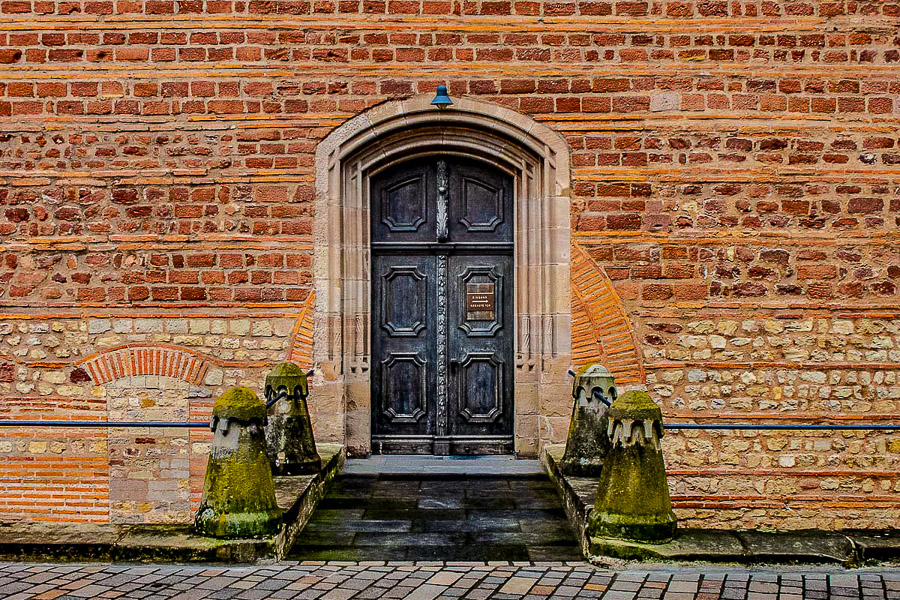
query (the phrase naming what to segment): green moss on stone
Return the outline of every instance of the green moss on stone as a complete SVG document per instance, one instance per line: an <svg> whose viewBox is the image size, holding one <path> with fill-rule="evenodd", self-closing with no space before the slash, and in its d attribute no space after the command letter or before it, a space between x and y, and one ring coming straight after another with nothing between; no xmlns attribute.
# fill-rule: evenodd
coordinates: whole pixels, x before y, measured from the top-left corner
<svg viewBox="0 0 900 600"><path fill-rule="evenodd" d="M615 387L615 379L604 366L598 363L592 363L581 368L574 380L572 394L574 401L572 415L570 421L565 452L559 464L563 473L572 476L599 477L602 471L603 460L609 448L609 439L607 433L607 417L608 411L601 401L593 397L593 392L597 387L605 394L610 394L610 389Z"/></svg>
<svg viewBox="0 0 900 600"><path fill-rule="evenodd" d="M283 404L274 410L266 428L266 437L270 463L274 475L298 475L318 472L321 468L321 460L317 452L306 401L308 393L308 382L306 373L296 364L287 362L277 365L266 377L266 391L267 395L280 389L287 389L293 398L287 405Z"/></svg>
<svg viewBox="0 0 900 600"><path fill-rule="evenodd" d="M603 461L609 450L609 440L607 434L607 414L583 407L576 403L573 409L565 452L560 462L560 467L565 474L572 476L599 477L602 472Z"/></svg>
<svg viewBox="0 0 900 600"><path fill-rule="evenodd" d="M265 387L267 391L270 389L277 392L279 389L284 388L288 390L289 394L293 395L297 394L303 397L308 396L308 378L306 373L302 368L295 364L290 362L286 362L277 365L270 371L265 380Z"/></svg>
<svg viewBox="0 0 900 600"><path fill-rule="evenodd" d="M648 441L633 441L629 443L616 443L607 454L599 482L597 497L588 528L590 536L619 538L650 542L659 542L671 539L675 535L677 520L672 510L665 468L661 451L657 445ZM632 391L624 394L614 403L609 416L610 420L661 421L661 411L646 392ZM643 425L635 422L635 427L641 425L641 429L633 435L643 440Z"/></svg>
<svg viewBox="0 0 900 600"><path fill-rule="evenodd" d="M265 418L265 407L253 391L247 388L232 388L218 398L212 416L221 422L216 431L207 468L201 505L195 518L195 528L199 533L215 537L259 537L273 535L277 532L281 521L281 512L276 502L273 480L262 433L257 423L261 424Z"/></svg>
<svg viewBox="0 0 900 600"><path fill-rule="evenodd" d="M272 369L268 375L273 377L298 376L306 377L305 371L300 367L294 363L290 362L285 362L277 365Z"/></svg>
<svg viewBox="0 0 900 600"><path fill-rule="evenodd" d="M609 420L619 420L626 419L638 421L662 421L661 408L652 400L647 392L643 391L632 390L621 395L611 406L609 412Z"/></svg>
<svg viewBox="0 0 900 600"><path fill-rule="evenodd" d="M250 439L254 434L243 429L237 451L228 458L211 457L208 464L201 504L195 519L195 526L198 532L215 537L258 537L276 534L281 522L281 511L276 502L272 474L262 443L259 439Z"/></svg>
<svg viewBox="0 0 900 600"><path fill-rule="evenodd" d="M212 415L214 419L231 419L247 423L253 420L264 422L266 415L265 404L261 401L253 390L243 387L234 387L222 394L217 400L214 406Z"/></svg>

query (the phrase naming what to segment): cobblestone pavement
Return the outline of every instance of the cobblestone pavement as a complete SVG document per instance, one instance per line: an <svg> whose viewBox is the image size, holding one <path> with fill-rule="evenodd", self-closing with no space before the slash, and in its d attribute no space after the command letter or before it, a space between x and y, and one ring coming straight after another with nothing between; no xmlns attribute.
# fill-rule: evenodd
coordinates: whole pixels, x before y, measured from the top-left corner
<svg viewBox="0 0 900 600"><path fill-rule="evenodd" d="M387 599L432 600L437 598L496 599L539 599L602 598L608 600L652 599L673 600L739 600L900 599L900 571L866 570L855 571L788 568L752 570L735 568L677 569L673 567L617 572L595 568L585 563L421 563L399 562L345 563L305 563L287 562L269 566L241 567L35 564L31 563L0 563L0 598L7 600L60 600L94 598L159 599L197 600L208 599L316 599L320 600Z"/></svg>

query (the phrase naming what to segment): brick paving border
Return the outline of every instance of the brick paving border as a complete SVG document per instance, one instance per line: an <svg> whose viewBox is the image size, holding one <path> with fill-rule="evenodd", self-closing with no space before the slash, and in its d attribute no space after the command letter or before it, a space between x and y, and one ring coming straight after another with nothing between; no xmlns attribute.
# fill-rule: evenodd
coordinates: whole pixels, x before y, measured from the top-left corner
<svg viewBox="0 0 900 600"><path fill-rule="evenodd" d="M338 562L290 562L254 567L91 564L0 563L0 600L63 600L113 598L141 600L208 600L230 599L253 600L275 599L322 600L408 599L413 600L458 599L487 600L596 598L606 600L826 600L900 600L900 570L863 570L779 568L756 569L708 567L701 568L649 567L643 570L607 571L582 562L558 563L512 563L376 562L358 563Z"/></svg>

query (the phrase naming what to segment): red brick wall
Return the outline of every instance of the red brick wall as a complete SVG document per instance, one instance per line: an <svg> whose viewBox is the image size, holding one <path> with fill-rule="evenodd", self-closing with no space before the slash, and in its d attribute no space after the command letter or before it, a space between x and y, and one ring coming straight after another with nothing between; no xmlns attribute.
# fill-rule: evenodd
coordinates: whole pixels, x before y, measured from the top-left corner
<svg viewBox="0 0 900 600"><path fill-rule="evenodd" d="M35 429L3 430L0 439L0 510L3 520L22 520L107 521L109 512L109 473L107 456L106 431L95 429ZM0 400L0 415L3 419L84 421L97 420L98 415L105 414L106 401L96 399L74 400L69 398L48 396L41 398L23 398L5 397Z"/></svg>
<svg viewBox="0 0 900 600"><path fill-rule="evenodd" d="M311 338L295 344L299 326L270 332L230 328L234 319L282 316L301 322L311 289L314 153L318 141L356 113L386 100L433 91L437 85L526 113L568 137L572 151L573 274L576 359L616 359L622 352L602 345L606 329L630 324L640 348L619 366L629 380L641 375L670 418L890 423L898 414L900 341L898 218L900 214L900 40L895 29L900 3L888 1L517 2L377 1L0 1L0 308L0 346L6 354L0 376L3 406L52 403L49 414L66 413L67 401L110 394L103 386L68 380L80 361L109 347L132 343L192 347L222 374L198 387L189 410L205 411L222 386L258 381L266 365L298 352L308 357ZM892 433L801 434L672 434L666 445L676 503L688 524L840 527L896 524L900 511L900 440ZM621 315L610 321L586 284L608 278L621 301ZM169 461L189 456L195 495L205 442L190 439L184 455L177 439L165 442ZM155 380L121 409L139 419L142 406L177 386ZM4 465L29 455L19 436L0 430ZM147 520L177 519L185 510L151 503L133 510ZM4 490L45 488L38 478L3 473ZM111 328L91 327L91 319L109 320ZM173 404L160 414L180 414Z"/></svg>

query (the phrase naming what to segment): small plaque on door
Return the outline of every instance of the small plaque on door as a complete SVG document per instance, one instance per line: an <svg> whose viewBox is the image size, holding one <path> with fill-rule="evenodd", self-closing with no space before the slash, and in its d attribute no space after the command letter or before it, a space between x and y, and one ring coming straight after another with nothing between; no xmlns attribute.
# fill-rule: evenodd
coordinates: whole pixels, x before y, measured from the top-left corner
<svg viewBox="0 0 900 600"><path fill-rule="evenodd" d="M495 295L493 283L468 283L466 286L466 320L494 320L495 316Z"/></svg>

